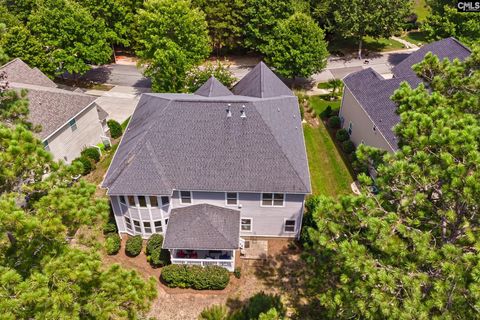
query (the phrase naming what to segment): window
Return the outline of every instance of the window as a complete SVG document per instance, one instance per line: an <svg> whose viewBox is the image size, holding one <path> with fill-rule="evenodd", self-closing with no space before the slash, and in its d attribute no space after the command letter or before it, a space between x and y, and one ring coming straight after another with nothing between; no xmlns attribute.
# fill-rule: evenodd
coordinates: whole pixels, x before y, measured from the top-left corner
<svg viewBox="0 0 480 320"><path fill-rule="evenodd" d="M351 135L352 133L352 131L353 125L351 121L349 124L348 130L348 134Z"/></svg>
<svg viewBox="0 0 480 320"><path fill-rule="evenodd" d="M285 220L284 231L287 233L291 233L295 232L295 227L296 221L294 220Z"/></svg>
<svg viewBox="0 0 480 320"><path fill-rule="evenodd" d="M155 221L154 224L155 231L156 233L160 233L163 232L162 226L162 222L160 221Z"/></svg>
<svg viewBox="0 0 480 320"><path fill-rule="evenodd" d="M125 218L125 222L127 230L131 232L132 230L132 226L130 218L126 217L123 218Z"/></svg>
<svg viewBox="0 0 480 320"><path fill-rule="evenodd" d="M69 125L72 131L72 132L76 130L77 128L76 120L75 119L71 119L69 122Z"/></svg>
<svg viewBox="0 0 480 320"><path fill-rule="evenodd" d="M134 226L136 232L141 233L141 229L140 222L137 220L133 220Z"/></svg>
<svg viewBox="0 0 480 320"><path fill-rule="evenodd" d="M150 203L151 207L158 207L158 201L156 196L150 196L149 199L150 199Z"/></svg>
<svg viewBox="0 0 480 320"><path fill-rule="evenodd" d="M233 192L227 192L226 195L226 203L227 205L231 205L233 206L238 205L238 193Z"/></svg>
<svg viewBox="0 0 480 320"><path fill-rule="evenodd" d="M136 206L135 199L135 197L133 196L128 196L128 201L130 206Z"/></svg>
<svg viewBox="0 0 480 320"><path fill-rule="evenodd" d="M48 151L50 151L49 144L48 145L48 140L44 140L46 141L43 141L43 145L45 150Z"/></svg>
<svg viewBox="0 0 480 320"><path fill-rule="evenodd" d="M148 234L152 233L151 223L149 222L143 222L144 230L144 232Z"/></svg>
<svg viewBox="0 0 480 320"><path fill-rule="evenodd" d="M162 196L161 199L162 206L166 206L169 205L169 197L167 196Z"/></svg>
<svg viewBox="0 0 480 320"><path fill-rule="evenodd" d="M262 196L262 206L283 206L284 204L284 194L280 193L263 193Z"/></svg>
<svg viewBox="0 0 480 320"><path fill-rule="evenodd" d="M245 231L247 232L252 231L252 219L250 218L242 218L241 221L241 231Z"/></svg>
<svg viewBox="0 0 480 320"><path fill-rule="evenodd" d="M126 202L125 195L124 197L123 195L119 197L119 199L122 204L126 204Z"/></svg>
<svg viewBox="0 0 480 320"><path fill-rule="evenodd" d="M141 207L145 207L147 206L146 204L146 200L145 196L138 196L138 200L140 208Z"/></svg>
<svg viewBox="0 0 480 320"><path fill-rule="evenodd" d="M192 203L191 194L191 192L189 191L181 191L180 194L180 203L183 204L188 204Z"/></svg>

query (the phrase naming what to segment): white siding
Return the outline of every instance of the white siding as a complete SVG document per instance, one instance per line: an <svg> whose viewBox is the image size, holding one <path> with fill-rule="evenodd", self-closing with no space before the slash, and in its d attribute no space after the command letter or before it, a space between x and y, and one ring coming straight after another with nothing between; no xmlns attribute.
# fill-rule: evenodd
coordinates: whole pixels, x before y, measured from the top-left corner
<svg viewBox="0 0 480 320"><path fill-rule="evenodd" d="M72 130L67 122L59 131L47 139L50 152L51 152L56 160L63 160L69 163L80 155L80 152L85 148L102 142L101 136L105 135L99 119L95 104L93 103L81 113L75 117L77 129L73 131Z"/></svg>

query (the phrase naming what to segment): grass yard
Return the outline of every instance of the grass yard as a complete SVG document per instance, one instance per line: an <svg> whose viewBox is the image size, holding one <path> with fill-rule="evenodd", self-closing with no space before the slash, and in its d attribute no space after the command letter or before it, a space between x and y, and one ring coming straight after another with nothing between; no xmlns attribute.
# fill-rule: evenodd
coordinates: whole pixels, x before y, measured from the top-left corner
<svg viewBox="0 0 480 320"><path fill-rule="evenodd" d="M385 52L399 50L404 48L403 44L397 41L391 39L383 38L376 39L366 36L368 37L364 37L362 46L364 53L365 51L372 52ZM345 55L357 53L358 49L358 40L351 38L341 39L339 38L329 42L328 50L332 53L340 53Z"/></svg>
<svg viewBox="0 0 480 320"><path fill-rule="evenodd" d="M311 177L312 189L313 194L321 194L335 197L342 194L346 194L351 192L350 185L353 179L342 157L331 138L324 124L320 121L319 126L313 126L307 123L303 126ZM334 112L340 108L340 100L332 101L323 100L321 96L315 96L310 98L310 103L317 115L321 114L329 104Z"/></svg>
<svg viewBox="0 0 480 320"><path fill-rule="evenodd" d="M425 20L429 13L429 8L425 0L414 0L413 3L413 12L418 15L417 16L418 21L422 22Z"/></svg>
<svg viewBox="0 0 480 320"><path fill-rule="evenodd" d="M427 39L427 35L426 32L422 31L411 31L402 36L401 38L409 42L417 45L418 46L428 43Z"/></svg>

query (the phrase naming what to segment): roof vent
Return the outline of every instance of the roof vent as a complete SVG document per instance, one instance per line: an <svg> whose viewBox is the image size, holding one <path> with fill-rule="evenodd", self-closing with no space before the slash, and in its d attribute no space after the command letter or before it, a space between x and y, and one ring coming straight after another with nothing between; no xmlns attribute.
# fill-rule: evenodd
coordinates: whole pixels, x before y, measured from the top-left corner
<svg viewBox="0 0 480 320"><path fill-rule="evenodd" d="M243 104L242 109L240 112L241 116L239 117L244 118L246 118L245 105L244 106Z"/></svg>
<svg viewBox="0 0 480 320"><path fill-rule="evenodd" d="M231 110L230 109L231 105L230 102L227 106L226 112L227 114L227 118L231 118L232 116Z"/></svg>

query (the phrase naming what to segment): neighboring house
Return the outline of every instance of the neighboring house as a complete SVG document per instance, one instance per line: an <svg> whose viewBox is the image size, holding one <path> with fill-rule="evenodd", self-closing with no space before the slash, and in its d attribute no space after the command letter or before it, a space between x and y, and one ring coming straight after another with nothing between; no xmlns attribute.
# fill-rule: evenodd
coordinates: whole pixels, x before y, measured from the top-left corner
<svg viewBox="0 0 480 320"><path fill-rule="evenodd" d="M470 50L454 38L448 38L424 46L410 55L392 69L393 79L385 79L373 69L369 68L350 74L343 79L345 85L341 108L339 114L343 128L349 132L351 141L357 146L362 143L394 153L398 148L398 139L393 131L393 127L400 122L400 116L396 113L397 106L390 98L403 81L408 82L414 88L423 81L411 70L413 65L422 61L426 54L430 51L442 60L446 58L452 60L456 58L463 60L471 54Z"/></svg>
<svg viewBox="0 0 480 320"><path fill-rule="evenodd" d="M29 110L28 120L33 124L41 126L41 131L35 134L43 142L45 149L51 152L56 160L63 160L69 163L80 155L81 151L86 147L94 146L108 139L105 135L106 112L94 102L96 98L77 91L70 91L61 89L37 68L31 68L20 59L15 59L0 67L0 71L6 73L9 86L13 89L24 89L28 90Z"/></svg>
<svg viewBox="0 0 480 320"><path fill-rule="evenodd" d="M139 102L113 159L102 186L108 189L119 232L148 238L153 233L165 234L164 248L170 249L173 263L218 264L233 270L235 253L244 240L253 237L298 237L301 228L305 195L310 193L310 178L297 97L275 75L265 64L260 63L230 90L213 77L193 94L143 94Z"/></svg>

